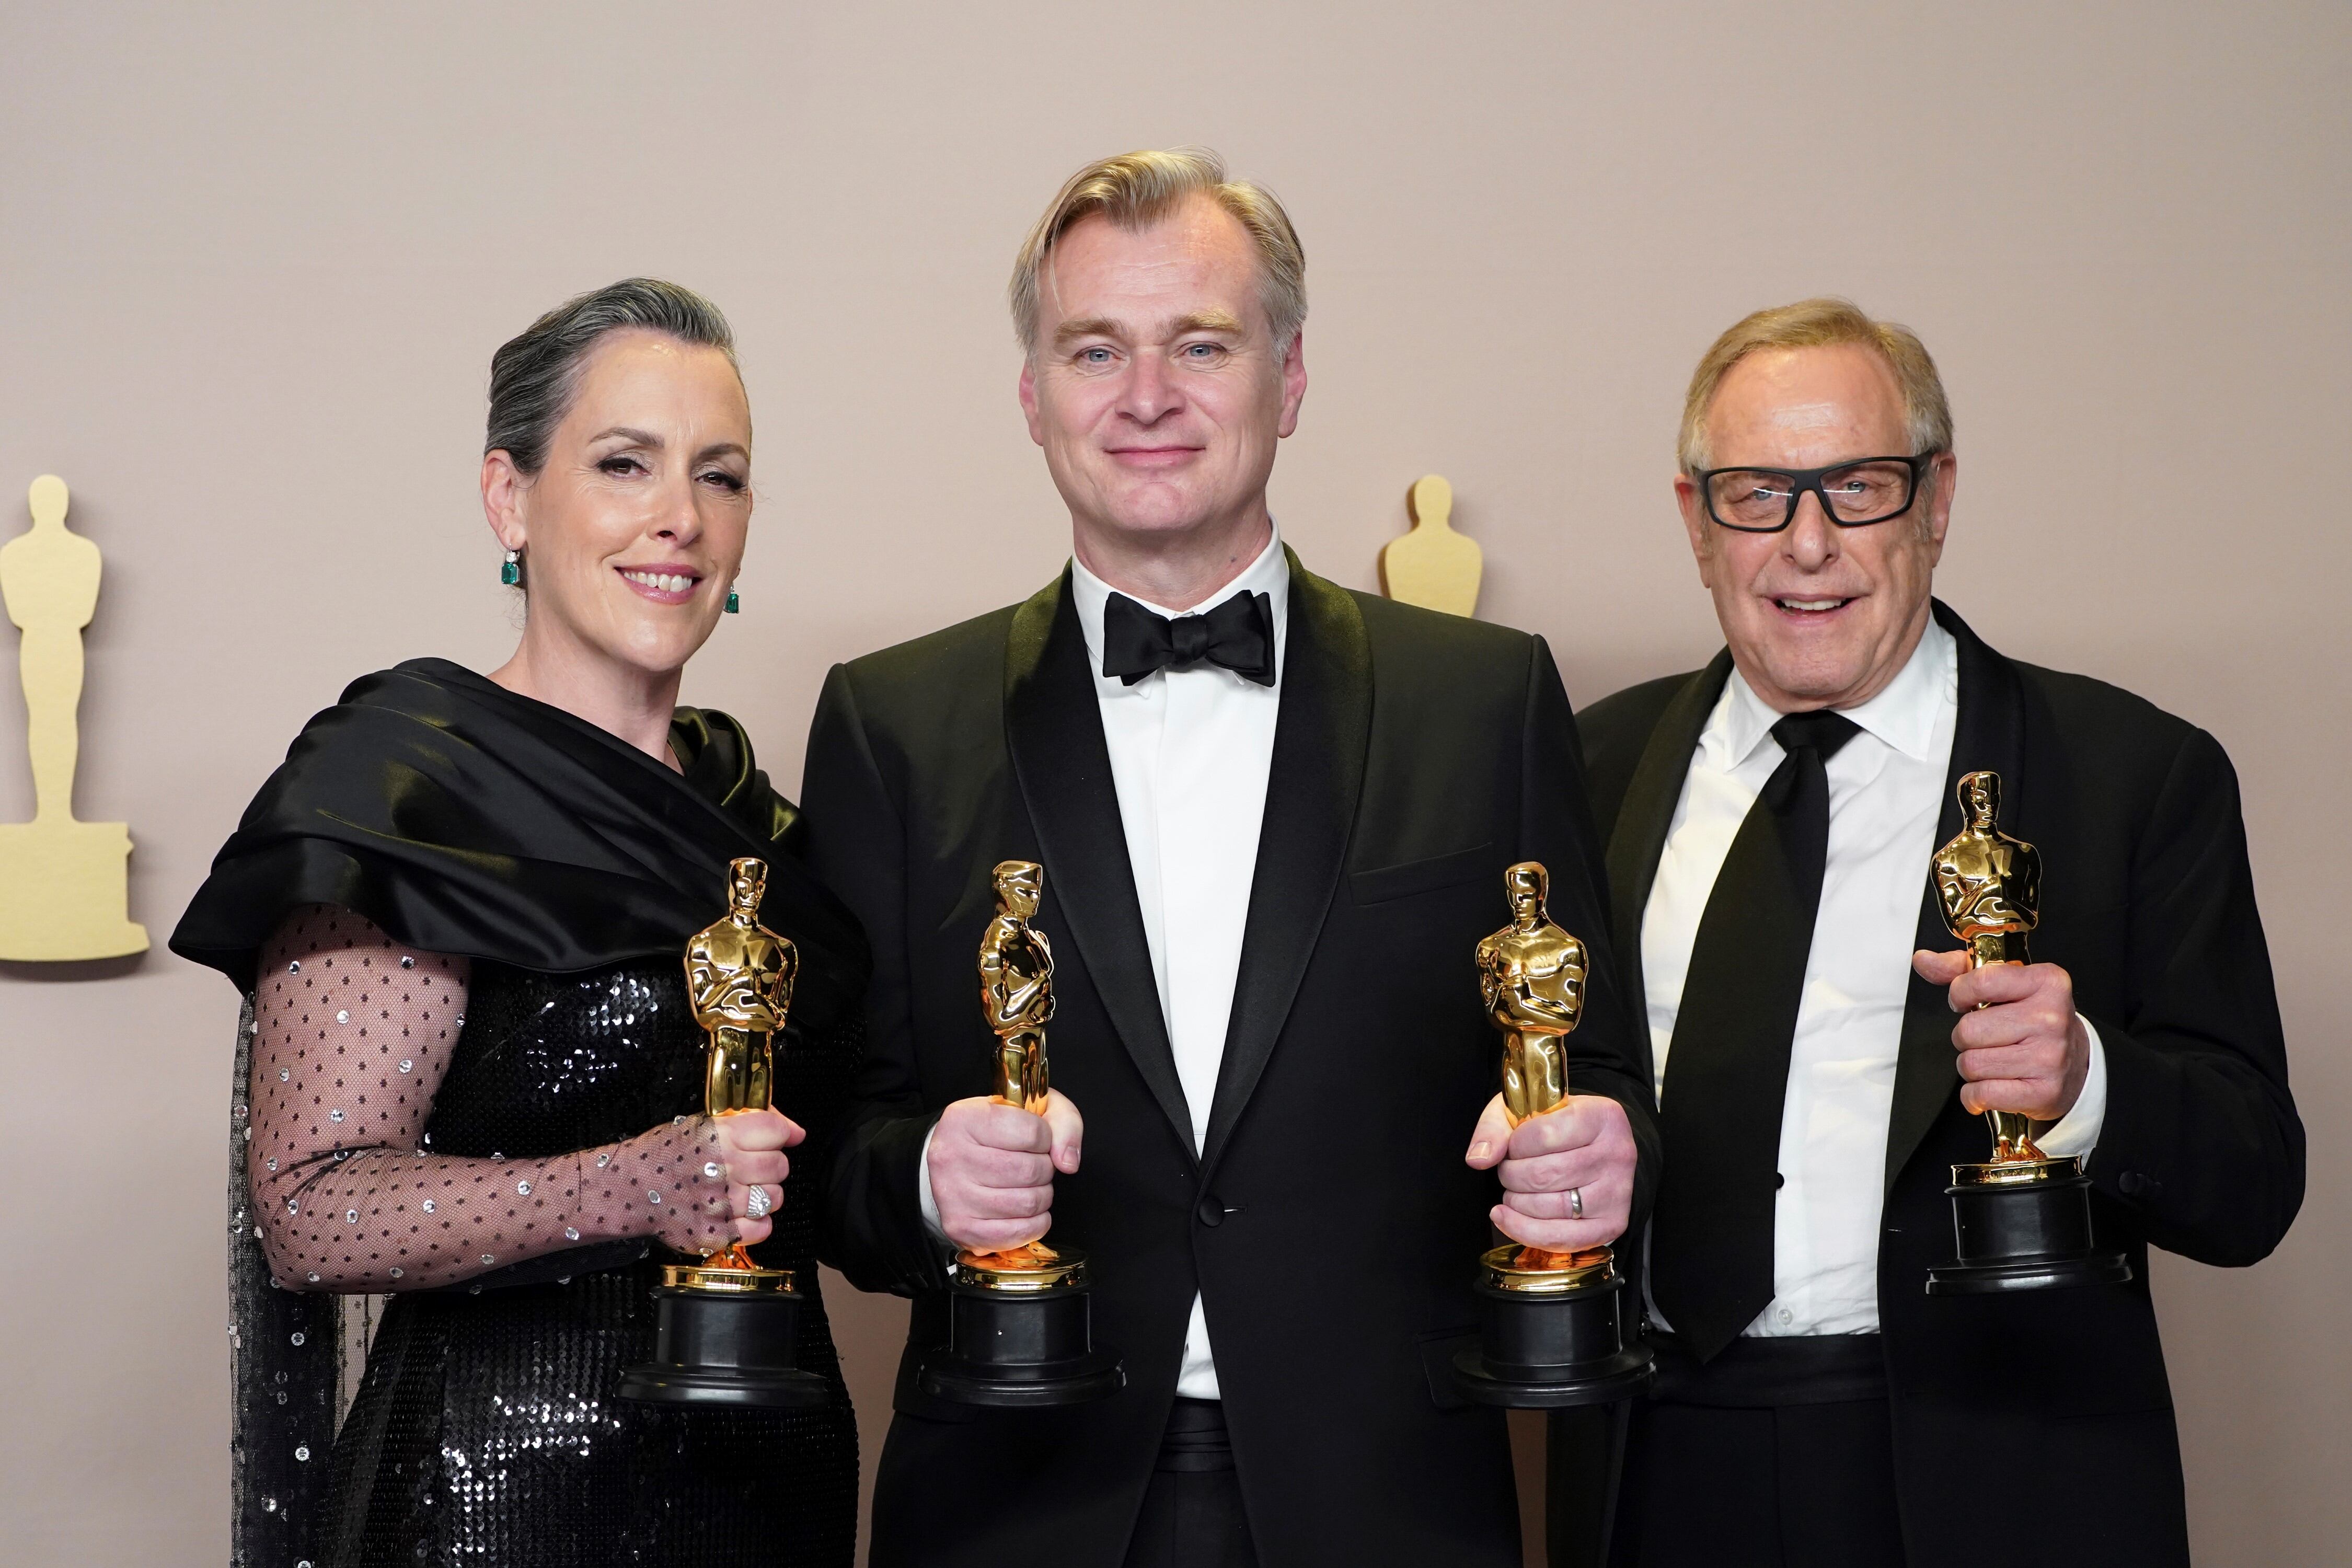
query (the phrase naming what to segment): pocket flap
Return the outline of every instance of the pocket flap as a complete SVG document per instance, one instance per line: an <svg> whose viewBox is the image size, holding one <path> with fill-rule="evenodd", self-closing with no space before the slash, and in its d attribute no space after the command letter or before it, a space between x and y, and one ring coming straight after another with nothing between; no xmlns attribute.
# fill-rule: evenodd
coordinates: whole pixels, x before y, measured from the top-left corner
<svg viewBox="0 0 2352 1568"><path fill-rule="evenodd" d="M1468 882L1486 875L1497 875L1504 868L1496 862L1492 842L1419 860L1351 873L1349 880L1352 897L1359 905L1379 903Z"/></svg>

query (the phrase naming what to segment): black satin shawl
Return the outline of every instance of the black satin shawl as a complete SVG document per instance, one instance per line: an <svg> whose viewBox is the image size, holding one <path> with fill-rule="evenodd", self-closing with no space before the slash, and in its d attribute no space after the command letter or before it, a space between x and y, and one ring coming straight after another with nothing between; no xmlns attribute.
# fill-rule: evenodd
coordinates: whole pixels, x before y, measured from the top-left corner
<svg viewBox="0 0 2352 1568"><path fill-rule="evenodd" d="M356 910L411 947L552 973L584 973L633 958L682 955L687 939L725 913L729 860L756 855L770 867L761 921L795 942L801 957L793 1020L819 1029L848 1015L860 1001L871 961L856 917L805 869L798 809L773 791L739 723L718 710L677 709L670 736L683 775L574 714L507 690L459 665L428 658L361 678L306 725L219 853L170 941L171 950L252 988L259 947L298 906L327 903Z"/></svg>

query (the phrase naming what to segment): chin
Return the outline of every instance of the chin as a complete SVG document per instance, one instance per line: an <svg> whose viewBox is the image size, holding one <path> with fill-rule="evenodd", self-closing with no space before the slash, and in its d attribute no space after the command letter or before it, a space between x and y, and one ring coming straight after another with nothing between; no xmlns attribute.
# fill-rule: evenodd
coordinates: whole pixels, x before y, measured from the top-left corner
<svg viewBox="0 0 2352 1568"><path fill-rule="evenodd" d="M1792 661L1790 666L1768 668L1769 678L1787 696L1803 701L1820 703L1833 701L1852 690L1864 678L1865 668L1860 663L1826 666L1817 660Z"/></svg>
<svg viewBox="0 0 2352 1568"><path fill-rule="evenodd" d="M1174 502L1155 498L1112 507L1108 520L1121 532L1139 537L1162 537L1181 535L1202 524L1208 512L1189 501Z"/></svg>
<svg viewBox="0 0 2352 1568"><path fill-rule="evenodd" d="M669 634L630 640L626 645L606 650L614 661L653 678L665 678L682 669L709 636L707 629L687 641Z"/></svg>

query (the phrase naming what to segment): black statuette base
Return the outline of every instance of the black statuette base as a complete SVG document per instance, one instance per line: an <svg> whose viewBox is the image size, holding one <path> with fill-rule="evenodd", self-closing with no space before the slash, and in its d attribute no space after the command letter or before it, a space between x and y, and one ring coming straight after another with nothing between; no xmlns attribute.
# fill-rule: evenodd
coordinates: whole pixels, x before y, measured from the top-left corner
<svg viewBox="0 0 2352 1568"><path fill-rule="evenodd" d="M1041 1407L1085 1403L1110 1394L1125 1385L1124 1367L1115 1352L1091 1345L1088 1293L1084 1287L1014 1292L958 1283L950 1287L950 1338L949 1346L928 1356L920 1370L919 1384L928 1394L958 1403L995 1407Z"/></svg>
<svg viewBox="0 0 2352 1568"><path fill-rule="evenodd" d="M1616 1401L1641 1393L1654 1377L1653 1352L1644 1344L1624 1345L1619 1316L1619 1296L1624 1282L1614 1279L1565 1293L1511 1291L1483 1281L1475 1288L1480 1299L1480 1342L1478 1348L1461 1352L1454 1358L1460 1392L1474 1403L1518 1408L1559 1408Z"/></svg>
<svg viewBox="0 0 2352 1568"><path fill-rule="evenodd" d="M619 1387L620 1397L639 1403L777 1409L812 1407L830 1403L834 1394L824 1379L794 1364L800 1297L782 1292L732 1294L666 1287L656 1289L657 1321L655 1361L625 1370Z"/></svg>
<svg viewBox="0 0 2352 1568"><path fill-rule="evenodd" d="M2011 1186L1963 1180L1946 1189L1953 1205L1957 1261L1930 1270L1925 1289L1931 1296L1979 1295L2127 1282L2133 1272L2123 1253L2095 1249L2089 1202L2091 1182L2078 1171L2074 1174Z"/></svg>

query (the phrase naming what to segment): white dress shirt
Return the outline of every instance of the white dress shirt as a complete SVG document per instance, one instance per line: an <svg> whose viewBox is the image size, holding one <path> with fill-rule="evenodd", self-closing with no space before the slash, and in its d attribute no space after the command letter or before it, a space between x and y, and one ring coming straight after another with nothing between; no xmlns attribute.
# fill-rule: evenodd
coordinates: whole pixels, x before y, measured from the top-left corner
<svg viewBox="0 0 2352 1568"><path fill-rule="evenodd" d="M1078 562L1072 562L1072 595L1087 650L1135 885L1164 1019L1199 1153L1205 1137L1234 1000L1275 740L1287 620L1288 567L1277 531L1245 571L1200 605L1176 607L1135 601L1166 617L1204 611L1244 592L1269 596L1276 665L1276 685L1264 688L1210 663L1157 672L1131 685L1101 673L1105 606L1113 588ZM1202 1300L1195 1294L1176 1393L1192 1398L1220 1398ZM927 1141L919 1184L925 1219L938 1232L938 1212L931 1194Z"/></svg>
<svg viewBox="0 0 2352 1568"><path fill-rule="evenodd" d="M1826 764L1830 813L1824 879L1793 1037L1780 1130L1774 1234L1774 1299L1744 1332L1764 1337L1878 1331L1877 1260L1890 1107L1927 866L1937 845L1958 718L1958 647L1932 620L1914 654L1886 689L1843 714L1862 729ZM1641 952L1658 1093L1664 1101L1669 1051L1701 916L1738 829L1785 753L1769 732L1778 718L1735 669L1705 725L1686 774L1643 919ZM2051 1155L2087 1155L2098 1138L2107 1096L2103 1048L2092 1029L2089 1076L2074 1108L2036 1141ZM1651 1302L1653 1321L1671 1328Z"/></svg>

